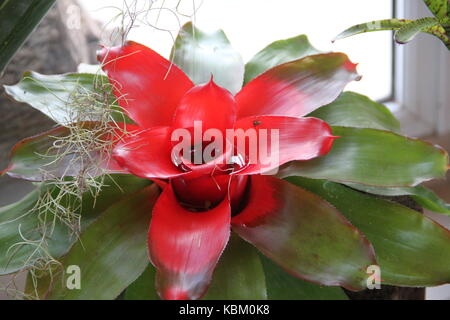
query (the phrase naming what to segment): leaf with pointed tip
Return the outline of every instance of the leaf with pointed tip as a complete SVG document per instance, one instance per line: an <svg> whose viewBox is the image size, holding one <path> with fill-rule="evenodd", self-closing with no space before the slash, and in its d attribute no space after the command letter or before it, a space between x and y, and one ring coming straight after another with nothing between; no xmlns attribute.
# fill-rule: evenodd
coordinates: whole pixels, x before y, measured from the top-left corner
<svg viewBox="0 0 450 320"><path fill-rule="evenodd" d="M28 37L40 22L45 15L55 2L55 0L23 0L19 1L15 0L5 0L0 2L0 73L1 73L15 53L22 45Z"/></svg>
<svg viewBox="0 0 450 320"><path fill-rule="evenodd" d="M386 30L397 30L413 20L399 19L385 19L383 20L379 20L355 25L345 30L336 36L334 40L338 40L349 37L355 35L368 32Z"/></svg>
<svg viewBox="0 0 450 320"><path fill-rule="evenodd" d="M174 63L182 69L195 84L200 84L208 82L212 75L217 84L235 94L241 89L243 83L244 69L244 64L242 58L238 52L234 50L224 32L221 30L211 33L204 32L196 28L191 22L187 22L180 30L172 49L171 55Z"/></svg>
<svg viewBox="0 0 450 320"><path fill-rule="evenodd" d="M427 28L431 28L436 26L440 24L440 22L437 18L427 17L425 18L418 19L404 25L400 28L397 31L394 35L394 38L397 43L404 44L410 42L415 36L421 32L426 30Z"/></svg>
<svg viewBox="0 0 450 320"><path fill-rule="evenodd" d="M25 72L18 83L14 85L4 85L5 92L17 101L28 104L41 112L57 123L62 125L74 122L85 121L97 121L103 119L107 111L103 111L104 108L112 108L111 117L117 121L126 122L131 122L122 112L120 108L116 106L109 82L107 76L85 73L72 73L56 75L45 75L34 72ZM104 105L107 101L108 106Z"/></svg>
<svg viewBox="0 0 450 320"><path fill-rule="evenodd" d="M450 232L446 229L420 213L402 205L361 193L339 184L324 180L315 180L297 177L291 177L288 181L309 191L319 196L333 205L356 227L364 233L374 246L378 262L381 268L381 279L383 284L403 286L434 286L450 282Z"/></svg>
<svg viewBox="0 0 450 320"><path fill-rule="evenodd" d="M48 210L40 209L39 211L33 210L38 202L39 197L48 193L54 199L62 197L58 203L67 208L69 203L76 203L75 196L69 194L62 196L60 187L50 184L41 184L38 188L16 203L0 208L0 275L12 273L21 269L34 258L47 254L42 250L47 250L54 258L58 258L67 252L76 239L75 235L71 236L71 229L57 219L52 233L45 238L47 245L43 245L41 249L37 248L35 244L42 238L39 219L46 213L48 222L54 218L51 204ZM80 208L75 212L81 216L81 232L96 219L100 213L122 198L147 186L150 182L146 180L137 178L130 175L112 175L96 178L106 180L100 181L104 186L98 196L94 196L94 191L88 191L83 194ZM24 242L23 236L29 240Z"/></svg>
<svg viewBox="0 0 450 320"><path fill-rule="evenodd" d="M350 27L335 37L333 41L359 34L373 31L392 30L396 31L394 38L398 43L405 43L411 40L420 32L428 33L437 37L450 49L450 42L449 35L445 28L448 28L450 23L448 17L444 17L438 20L438 19L428 17L417 20L397 19L389 19L367 22Z"/></svg>
<svg viewBox="0 0 450 320"><path fill-rule="evenodd" d="M339 182L349 182L382 187L395 187L412 186L431 179L444 177L448 167L448 154L442 149L429 143L416 139L401 136L391 132L373 129L342 127L332 127L333 135L341 137L334 141L331 151L325 156L307 161L295 161L280 170L278 177L300 176L318 179L326 179Z"/></svg>
<svg viewBox="0 0 450 320"><path fill-rule="evenodd" d="M306 35L301 35L287 39L275 41L260 51L245 65L244 85L259 75L272 68L283 63L299 59L309 55L317 54L322 52L313 47L309 41Z"/></svg>
<svg viewBox="0 0 450 320"><path fill-rule="evenodd" d="M347 221L336 208L312 193L276 178L264 175L252 175L246 205L242 212L234 216L231 222L233 230L241 237L255 246L265 255L293 275L306 280L328 286L342 286L351 290L361 290L365 288L367 277L366 269L369 265L376 264L373 248L361 232Z"/></svg>
<svg viewBox="0 0 450 320"><path fill-rule="evenodd" d="M230 238L229 242L217 265L213 275L213 280L206 294L203 299L208 300L260 300L267 299L265 277L260 258L256 250L252 246L241 239L234 233Z"/></svg>
<svg viewBox="0 0 450 320"><path fill-rule="evenodd" d="M351 62L347 55L337 52L322 54L317 54L281 64L267 71L250 81L236 96L238 109L237 119L249 116L262 115L288 116L301 117L326 104L330 103L336 99L349 82L360 79L356 69L357 65Z"/></svg>
<svg viewBox="0 0 450 320"><path fill-rule="evenodd" d="M318 109L306 116L311 117L315 117L323 120L332 126L336 126L368 128L387 130L395 132L400 132L400 123L389 110L388 108L383 105L371 100L370 98L354 92L347 91L342 93L335 101Z"/></svg>
<svg viewBox="0 0 450 320"><path fill-rule="evenodd" d="M299 279L290 275L267 258L262 255L260 255L261 260L264 270L266 281L268 299L273 300L348 300L348 298L342 289L338 287L332 287L322 286L305 281Z"/></svg>
<svg viewBox="0 0 450 320"><path fill-rule="evenodd" d="M70 275L63 270L53 276L52 286L44 298L50 300L83 300L90 299L103 300L114 299L134 281L139 277L148 265L148 256L146 242L147 232L151 214L151 210L159 194L157 185L151 185L141 190L112 206L107 210L81 234L79 241L75 243L68 253L60 260L62 266L66 268L71 265L79 266L81 273L81 289L68 289L66 283L69 279Z"/></svg>
<svg viewBox="0 0 450 320"><path fill-rule="evenodd" d="M387 196L397 196L408 195L412 198L420 205L424 208L435 212L445 214L450 216L450 204L447 203L431 190L423 186L410 187L396 188L383 188L361 185L362 184L346 183L346 185L354 189L373 194Z"/></svg>

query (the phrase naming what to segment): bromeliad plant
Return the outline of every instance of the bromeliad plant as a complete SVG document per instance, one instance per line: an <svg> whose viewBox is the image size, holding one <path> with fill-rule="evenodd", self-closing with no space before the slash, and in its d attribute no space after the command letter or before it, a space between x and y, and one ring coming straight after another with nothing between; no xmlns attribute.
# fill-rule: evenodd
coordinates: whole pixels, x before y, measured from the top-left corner
<svg viewBox="0 0 450 320"><path fill-rule="evenodd" d="M419 183L444 176L448 167L448 155L444 150L423 141L401 136L398 122L386 107L356 93L342 91L348 82L358 79L355 65L343 53L322 53L312 47L305 36L274 42L262 50L245 66L222 31L207 35L188 22L181 30L172 51L173 64L142 44L129 41L118 47L102 48L97 55L105 74L78 73L50 76L28 72L18 84L6 87L6 92L18 101L28 103L53 119L60 125L50 131L21 141L14 147L6 174L37 182L36 190L19 202L0 209L0 274L10 274L26 269L29 273L25 297L52 299L113 299L119 296L126 299L284 299L346 299L341 287L356 291L365 289L376 265L381 269L381 284L403 286L433 286L450 282L450 232L432 220L404 206L381 198L377 195L409 195L423 207L449 215L450 206ZM259 152L265 138L255 135L257 157L252 153L250 136L240 146L238 133L230 139L226 132L276 132L278 140L269 140L269 162L265 162ZM201 123L200 142L190 137L177 150L179 132L198 134L197 122ZM198 163L191 158L208 150L211 157ZM213 138L204 134L210 129L216 130Z"/></svg>

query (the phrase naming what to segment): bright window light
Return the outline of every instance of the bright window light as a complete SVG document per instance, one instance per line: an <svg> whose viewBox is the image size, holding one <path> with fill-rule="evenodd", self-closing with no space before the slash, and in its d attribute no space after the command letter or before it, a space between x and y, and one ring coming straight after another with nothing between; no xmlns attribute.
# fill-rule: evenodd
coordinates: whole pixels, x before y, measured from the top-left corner
<svg viewBox="0 0 450 320"><path fill-rule="evenodd" d="M392 32L373 32L344 39L332 44L331 40L339 33L348 27L358 23L393 17L392 0L363 1L357 0L316 0L312 1L300 0L212 0L160 0L156 1L138 0L126 3L137 3L137 8L141 9L153 2L152 9L145 20L161 29L170 29L175 37L180 24L190 20L189 16L193 15L193 5L197 8L194 18L196 25L203 29L209 30L220 28L225 31L233 46L242 54L244 61L248 61L257 52L271 42L305 33L316 48L326 51L341 51L347 53L352 61L358 63L358 71L363 77L361 81L349 84L346 89L362 93L376 100L383 100L389 98L392 92L392 68L393 63L392 48ZM145 44L168 58L173 40L170 33L158 30L138 21L129 34L128 38ZM110 22L119 12L111 6L123 8L123 0L80 0L81 4L97 19L104 23L109 22L108 28L119 25L120 19ZM179 2L178 15L173 14ZM158 10L162 6L169 9Z"/></svg>

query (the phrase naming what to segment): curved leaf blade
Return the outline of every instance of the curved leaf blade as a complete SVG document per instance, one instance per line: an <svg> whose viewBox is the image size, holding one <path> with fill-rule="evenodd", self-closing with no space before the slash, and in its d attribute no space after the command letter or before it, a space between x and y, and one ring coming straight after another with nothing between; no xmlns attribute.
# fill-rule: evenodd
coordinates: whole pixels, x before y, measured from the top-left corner
<svg viewBox="0 0 450 320"><path fill-rule="evenodd" d="M37 205L39 197L45 193L49 192L52 200L61 197L61 190L50 183L42 185L23 199L13 204L0 208L0 275L13 273L30 264L26 261L31 261L40 256L47 256L43 250L47 250L54 258L58 258L65 254L76 240L76 236L72 235L68 226L57 221L52 232L45 238L47 244L38 249L34 243L42 239L42 232L39 228L41 215L47 214L49 222L54 218L53 207L49 207L48 211L43 210L37 211L32 209ZM96 219L100 213L104 211L118 200L147 186L150 182L146 180L137 178L130 175L111 175L102 182L104 186L97 197L94 192L88 191L82 195L81 205L76 212L81 216L80 227L82 231ZM75 202L75 196L67 194L62 196L58 203L64 206ZM22 235L26 236L29 241L19 246L23 241Z"/></svg>
<svg viewBox="0 0 450 320"><path fill-rule="evenodd" d="M349 82L360 79L356 69L356 64L352 63L346 54L336 52L313 55L281 64L263 73L248 83L236 96L236 100L238 107L238 119L249 116L260 115L290 116L299 117L303 116L326 104L330 103L336 99Z"/></svg>
<svg viewBox="0 0 450 320"><path fill-rule="evenodd" d="M107 210L81 234L80 238L60 262L64 267L75 265L80 268L82 285L81 289L75 289L71 290L66 287L66 282L70 274L60 273L54 276L51 289L44 298L50 300L75 300L92 299L103 300L114 299L134 281L144 271L148 264L148 256L146 242L147 232L151 214L151 210L159 194L157 186L153 184L111 207Z"/></svg>
<svg viewBox="0 0 450 320"><path fill-rule="evenodd" d="M20 1L10 0L4 0L0 5L0 73L1 73L15 53L21 46L40 22L47 12L55 2L55 0L24 0Z"/></svg>
<svg viewBox="0 0 450 320"><path fill-rule="evenodd" d="M378 20L360 24L355 25L345 30L335 37L334 41L349 37L355 35L359 34L373 31L390 30L397 30L413 20L399 19L385 19L383 20Z"/></svg>
<svg viewBox="0 0 450 320"><path fill-rule="evenodd" d="M367 276L366 270L368 266L376 263L372 247L365 237L342 216L333 206L311 193L279 179L262 175L252 175L247 205L242 212L232 218L232 224L233 230L244 239L252 244L268 257L290 273L302 279L329 286L343 286L351 290L360 290L365 288Z"/></svg>
<svg viewBox="0 0 450 320"><path fill-rule="evenodd" d="M381 270L382 283L390 285L409 286L434 286L450 282L450 232L446 229L420 213L398 204L370 196L333 182L322 180L315 180L297 177L288 178L288 181L313 193L328 201L344 214L347 219L367 236L374 247Z"/></svg>
<svg viewBox="0 0 450 320"><path fill-rule="evenodd" d="M335 101L325 106L319 108L306 116L311 117L315 117L323 120L332 126L337 126L380 129L396 132L400 132L400 124L387 107L372 100L366 96L353 92L343 92Z"/></svg>
<svg viewBox="0 0 450 320"><path fill-rule="evenodd" d="M427 17L425 18L417 19L403 26L394 34L394 38L396 42L400 44L404 44L410 42L418 34L423 31L426 31L426 29L439 25L440 21L435 18Z"/></svg>
<svg viewBox="0 0 450 320"><path fill-rule="evenodd" d="M173 62L183 70L195 84L207 83L213 75L215 83L228 90L233 94L237 93L242 87L244 72L244 64L242 58L238 52L234 50L224 32L221 30L211 33L204 32L197 28L190 21L181 28L173 46L171 54L173 58Z"/></svg>
<svg viewBox="0 0 450 320"><path fill-rule="evenodd" d="M237 235L233 234L230 238L229 242L217 265L213 275L213 279L209 288L206 294L203 298L205 300L263 300L267 299L266 285L264 271L257 251L249 244L240 239Z"/></svg>
<svg viewBox="0 0 450 320"><path fill-rule="evenodd" d="M332 127L334 135L341 137L334 141L331 151L325 156L308 161L299 161L293 162L281 170L278 176L282 177L295 176L300 176L318 179L326 179L339 182L352 182L371 186L392 187L413 186L425 181L436 178L443 178L448 168L448 154L442 149L429 143L416 139L404 137L391 132L373 129L342 127Z"/></svg>
<svg viewBox="0 0 450 320"><path fill-rule="evenodd" d="M278 65L305 57L309 55L317 54L322 52L313 47L309 41L306 35L300 35L292 38L275 41L260 51L245 65L244 84L245 84L266 71Z"/></svg>

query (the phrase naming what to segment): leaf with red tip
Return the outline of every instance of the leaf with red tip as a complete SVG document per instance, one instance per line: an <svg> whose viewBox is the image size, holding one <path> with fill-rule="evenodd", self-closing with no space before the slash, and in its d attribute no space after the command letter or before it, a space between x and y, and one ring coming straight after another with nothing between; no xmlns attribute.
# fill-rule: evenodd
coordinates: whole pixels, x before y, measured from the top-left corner
<svg viewBox="0 0 450 320"><path fill-rule="evenodd" d="M16 144L11 151L9 166L2 172L14 177L32 181L40 181L69 176L76 176L82 173L86 177L92 177L104 174L115 173L127 173L110 155L108 150L116 139L122 135L123 124L117 123L118 127L113 126L109 128L104 124L96 122L86 122L67 127L57 127L46 132L24 139ZM100 128L110 132L114 132L117 136L111 138L109 133L102 134ZM126 131L132 131L138 127L127 123ZM92 138L93 139L76 139L80 135ZM93 144L91 140L97 140L98 145Z"/></svg>
<svg viewBox="0 0 450 320"><path fill-rule="evenodd" d="M235 129L242 129L243 131L236 130L235 134L237 143L237 152L243 157L244 166L233 173L237 174L252 174L267 173L285 163L294 160L308 160L328 153L332 145L335 138L331 133L331 129L326 122L316 118L304 118L273 116L255 116L241 119L236 122ZM244 136L244 133L248 133L248 144L239 143L239 136Z"/></svg>
<svg viewBox="0 0 450 320"><path fill-rule="evenodd" d="M198 299L205 293L212 277L213 272L218 260L228 241L230 233L230 205L228 199L224 199L220 204L211 210L200 212L191 212L181 206L177 200L171 185L168 185L155 205L148 235L148 247L151 260L157 271L157 289L163 299Z"/></svg>
<svg viewBox="0 0 450 320"><path fill-rule="evenodd" d="M128 41L123 47L104 48L98 52L97 58L103 65L103 70L107 73L113 88L114 94L118 97L119 103L136 123L144 127L171 125L174 111L182 97L193 85L189 78L176 66L149 48L136 42Z"/></svg>
<svg viewBox="0 0 450 320"><path fill-rule="evenodd" d="M348 82L358 79L355 64L351 63L347 56L341 53L329 53L309 56L301 59L279 65L267 71L251 81L237 94L236 99L238 106L238 118L256 115L271 115L292 116L296 117L305 115L321 106L329 103L336 99Z"/></svg>
<svg viewBox="0 0 450 320"><path fill-rule="evenodd" d="M161 179L172 178L183 175L185 173L173 164L171 158L172 146L170 142L170 137L173 130L169 127L155 127L157 128L142 130L134 134L129 135L122 138L113 149L113 158L125 169L137 176L150 179L154 178Z"/></svg>
<svg viewBox="0 0 450 320"><path fill-rule="evenodd" d="M354 227L331 205L314 194L294 186L282 180L267 176L252 176L247 206L241 213L233 217L232 222L233 230L290 273L302 279L325 285L340 286L353 290L365 289L367 276L366 270L369 265L376 264L373 248L366 238Z"/></svg>
<svg viewBox="0 0 450 320"><path fill-rule="evenodd" d="M40 183L37 188L19 201L4 207L0 207L0 275L18 272L31 261L36 261L43 257L48 257L49 253L53 258L58 259L69 251L72 246L78 239L79 233L74 233L73 227L60 219L63 209L69 210L80 217L80 231L82 232L90 225L104 212L125 198L149 185L151 181L137 178L131 175L120 175L109 175L96 178L95 185L102 185L101 192L95 187L88 188L82 195L81 202L78 194L68 193L62 190L63 186L49 182ZM43 243L42 222L44 212L47 216L48 228L52 222L52 230L47 230L48 234ZM44 208L42 200L45 194L48 201ZM28 241L24 242L24 234ZM39 247L35 245L41 243Z"/></svg>
<svg viewBox="0 0 450 320"><path fill-rule="evenodd" d="M176 110L173 123L173 128L189 128L194 127L194 121L201 121L202 130L215 129L223 131L228 128L232 128L236 118L236 103L233 96L226 90L215 84L213 78L206 84L197 86L188 91L181 100L180 104Z"/></svg>

